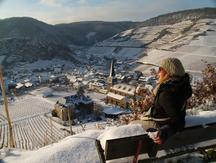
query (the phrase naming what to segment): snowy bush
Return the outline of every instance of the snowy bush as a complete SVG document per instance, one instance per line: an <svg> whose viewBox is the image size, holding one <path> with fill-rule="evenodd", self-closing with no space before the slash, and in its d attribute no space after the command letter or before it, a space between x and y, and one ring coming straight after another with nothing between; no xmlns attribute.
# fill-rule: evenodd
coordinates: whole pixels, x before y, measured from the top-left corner
<svg viewBox="0 0 216 163"><path fill-rule="evenodd" d="M10 154L10 149L6 147L3 147L1 150L0 160L1 159L2 159Z"/></svg>
<svg viewBox="0 0 216 163"><path fill-rule="evenodd" d="M193 108L205 110L212 110L216 103L216 69L212 67L212 65L207 63L206 61L202 60L206 65L206 66L202 72L203 76L202 80L194 80L194 83L190 83L193 85L193 93L192 97L188 100L187 107L189 109L193 109Z"/></svg>

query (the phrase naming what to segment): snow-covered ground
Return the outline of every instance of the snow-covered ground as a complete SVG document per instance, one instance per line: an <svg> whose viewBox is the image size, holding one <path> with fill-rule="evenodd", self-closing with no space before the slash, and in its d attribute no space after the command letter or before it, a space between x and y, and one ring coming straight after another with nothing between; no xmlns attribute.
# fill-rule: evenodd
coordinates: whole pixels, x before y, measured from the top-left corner
<svg viewBox="0 0 216 163"><path fill-rule="evenodd" d="M84 121L85 127L85 131L83 131L81 126L79 125L72 126L72 130L78 134L72 135L67 134L57 141L41 148L31 149L31 144L29 144L24 141L24 145L28 146L28 150L17 148L3 148L0 153L0 157L2 162L9 163L14 163L18 162L27 163L31 162L32 163L36 162L45 163L52 162L59 163L73 162L80 163L98 163L100 162L95 145L95 139L100 139L104 147L105 140L114 138L131 136L136 135L145 134L146 132L142 129L140 125L130 125L117 127L110 124L108 124L104 121L92 122L87 123L88 120ZM45 124L47 120L49 123L49 118L44 119L44 117L40 115L47 112L42 110L41 113L35 114L36 111L32 111L39 109L42 105L48 112L51 106L54 108L54 102L58 99L64 96L71 94L76 93L75 91L69 92L65 92L63 91L59 92L55 91L53 97L46 98L42 98L42 93L50 89L46 87L30 92L35 95L27 95L19 97L17 102L9 102L9 109L10 113L16 113L14 108L22 108L25 110L30 110L29 113L24 115L19 118L15 116L11 116L12 124L16 124L20 127L19 123L23 123L20 125L29 125L29 123L38 123ZM206 111L196 110L196 116L186 116L186 127L194 125L205 124L215 122L216 116L216 108L213 108L212 111ZM88 95L96 102L103 106L111 112L112 108L115 112L117 108L113 109L113 105L107 105L100 99L104 99L106 95L101 94L97 93L89 93ZM125 158L109 162L124 162L129 161L130 163L133 157ZM68 130L70 130L68 126L62 126L54 121L53 120L53 125L57 128L65 128ZM100 130L96 129L97 124L102 124L105 126L105 130ZM160 151L157 155L162 155L166 153L164 151ZM142 155L138 157L141 159L147 157L147 155ZM15 125L13 125L16 137L17 130ZM26 122L26 118L34 120ZM24 111L20 110L21 116ZM40 128L45 128L42 124ZM43 118L34 119L37 117L41 117ZM35 109L30 109L33 107ZM189 110L192 112L194 110ZM58 138L53 138L54 140ZM0 109L3 110L3 107Z"/></svg>
<svg viewBox="0 0 216 163"><path fill-rule="evenodd" d="M141 127L140 125L132 125L110 128L106 130L102 130L88 129L93 124L87 124L86 131L75 135L69 136L58 142L44 147L37 150L31 151L20 149L10 149L7 153L7 149L2 150L1 154L2 160L6 163L14 163L18 162L27 163L31 162L32 163L46 163L50 162L61 163L71 162L78 163L100 163L99 157L97 153L94 140L98 138L104 143L105 140L114 138L131 136L138 135L146 133ZM108 162L121 162L132 161L132 157L127 158L111 161ZM211 117L216 118L216 111L213 111ZM146 154L138 157L141 158L147 158ZM162 151L157 154L162 155L166 153ZM196 122L196 115L194 119ZM194 161L198 162L199 159ZM213 142L207 142L211 144ZM202 146L201 144L198 145Z"/></svg>
<svg viewBox="0 0 216 163"><path fill-rule="evenodd" d="M54 91L53 96L45 98L42 97L43 93L48 91L52 91L50 87L44 87L34 90L30 91L26 94L16 97L16 101L8 99L8 106L10 118L13 130L14 139L15 147L21 149L34 150L42 147L46 145L46 139L48 139L48 145L52 142L57 142L71 134L65 131L70 131L70 128L67 126L63 126L63 122L58 119L59 118L52 117L52 121L50 120L51 114L50 114L54 107L55 102L61 98L67 96L71 95L76 94L77 91ZM9 146L9 135L7 121L8 123L4 105L0 105L0 147ZM114 112L124 112L125 110L103 102L101 101L105 99L106 95L93 92L85 93L92 98L94 102L104 107L104 111L108 110ZM95 130L97 122L94 121L94 114L90 114L85 117L87 119L82 119L82 123L87 126L85 126L85 130ZM78 133L82 133L84 129L80 124L73 126L73 132L77 134ZM51 133L51 123L52 125L53 133ZM93 122L88 122L89 117ZM102 118L106 120L105 116ZM102 124L103 121L98 122ZM67 129L65 130L61 129Z"/></svg>

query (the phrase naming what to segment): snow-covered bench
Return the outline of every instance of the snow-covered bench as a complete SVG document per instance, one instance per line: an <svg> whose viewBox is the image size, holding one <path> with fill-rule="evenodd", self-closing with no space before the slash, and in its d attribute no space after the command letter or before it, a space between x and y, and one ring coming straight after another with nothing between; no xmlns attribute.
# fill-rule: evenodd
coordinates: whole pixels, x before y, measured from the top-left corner
<svg viewBox="0 0 216 163"><path fill-rule="evenodd" d="M190 127L187 127L182 131L176 134L165 142L163 145L158 145L154 143L152 137L151 139L148 133L146 133L139 135L110 139L105 140L105 143L103 138L98 138L95 142L97 150L101 163L105 163L107 160L122 159L126 159L127 161L124 160L123 162L137 162L139 156L139 162L149 162L153 161L172 157L188 153L199 151L210 148L216 147L216 123L209 123L207 124L198 125ZM130 157L130 161L127 160L126 157ZM134 125L129 125L130 126L132 127ZM119 130L117 130L117 128L115 132Z"/></svg>

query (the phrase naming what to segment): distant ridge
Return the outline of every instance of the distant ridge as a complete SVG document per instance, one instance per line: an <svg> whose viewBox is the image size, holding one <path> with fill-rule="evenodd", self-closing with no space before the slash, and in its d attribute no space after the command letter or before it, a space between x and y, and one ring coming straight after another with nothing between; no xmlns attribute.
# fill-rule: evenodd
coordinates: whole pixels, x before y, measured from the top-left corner
<svg viewBox="0 0 216 163"><path fill-rule="evenodd" d="M132 22L128 21L118 22L114 22L92 21L78 22L65 24L51 25L45 23L41 21L34 19L30 17L13 17L1 20L0 21L0 39L15 37L30 37L47 39L58 43L68 45L72 45L74 49L76 45L77 46L87 47L91 46L98 42L109 38L118 33L128 29L132 26L140 22Z"/></svg>
<svg viewBox="0 0 216 163"><path fill-rule="evenodd" d="M138 28L148 26L168 25L174 24L180 22L184 20L196 20L210 18L216 18L216 8L198 8L200 9L196 9L184 10L175 12L161 15L158 16L145 21L131 28Z"/></svg>

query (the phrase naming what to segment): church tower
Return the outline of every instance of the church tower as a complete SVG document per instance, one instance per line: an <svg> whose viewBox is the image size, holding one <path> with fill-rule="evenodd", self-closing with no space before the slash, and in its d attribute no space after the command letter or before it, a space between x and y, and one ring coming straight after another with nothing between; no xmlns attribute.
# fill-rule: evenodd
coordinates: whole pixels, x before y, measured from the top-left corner
<svg viewBox="0 0 216 163"><path fill-rule="evenodd" d="M110 91L110 87L111 87L115 84L117 83L117 78L115 77L114 64L114 58L112 57L110 70L110 74L108 78L107 79L107 93L111 92Z"/></svg>

